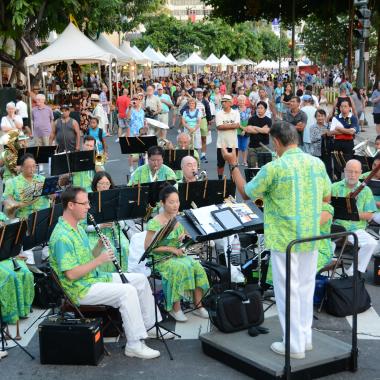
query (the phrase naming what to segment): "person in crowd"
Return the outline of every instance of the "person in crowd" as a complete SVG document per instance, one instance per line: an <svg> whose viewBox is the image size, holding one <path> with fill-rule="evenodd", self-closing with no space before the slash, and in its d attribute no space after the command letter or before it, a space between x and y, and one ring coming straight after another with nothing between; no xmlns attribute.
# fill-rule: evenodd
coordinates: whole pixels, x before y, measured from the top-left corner
<svg viewBox="0 0 380 380"><path fill-rule="evenodd" d="M95 140L95 149L97 153L97 154L101 154L106 156L107 158L108 156L108 147L105 138L105 134L104 130L99 127L99 118L95 116L91 116L90 119L89 127L87 131L86 136L92 136Z"/></svg>
<svg viewBox="0 0 380 380"><path fill-rule="evenodd" d="M70 107L67 105L61 105L61 111L62 113L60 118L53 123L52 131L50 137L49 141L49 145L53 145L54 140L57 147L57 153L64 152L72 152L80 150L80 130L77 121L70 117Z"/></svg>
<svg viewBox="0 0 380 380"><path fill-rule="evenodd" d="M343 85L339 87L339 96L335 99L331 114L330 115L330 120L335 116L339 115L341 111L340 108L341 104L343 101L347 101L349 105L353 115L356 115L356 111L354 102L352 98L347 91L347 87Z"/></svg>
<svg viewBox="0 0 380 380"><path fill-rule="evenodd" d="M302 101L303 105L301 109L301 111L305 113L307 118L307 119L303 133L303 148L306 153L311 153L311 143L310 130L311 126L315 124L316 122L315 115L315 111L316 113L317 109L314 105L314 101L311 95L307 94L302 97Z"/></svg>
<svg viewBox="0 0 380 380"><path fill-rule="evenodd" d="M238 111L231 108L232 103L232 99L230 95L224 95L222 99L222 105L223 109L217 113L215 118L217 131L218 132L216 145L217 147L217 169L218 179L222 179L224 171L225 161L222 154L222 147L225 147L229 149L229 151L236 150L238 145L237 138L237 129L240 128L240 115Z"/></svg>
<svg viewBox="0 0 380 380"><path fill-rule="evenodd" d="M98 94L93 93L90 98L92 106L92 113L89 115L90 119L95 116L97 118L98 122L98 126L103 132L106 137L107 134L108 122L108 117L104 110L103 106L100 102L100 98ZM90 124L89 127L90 129Z"/></svg>
<svg viewBox="0 0 380 380"><path fill-rule="evenodd" d="M244 199L253 199L262 198L265 205L264 221L265 231L265 247L271 250L271 259L273 271L273 282L277 308L283 335L285 334L285 274L286 248L292 240L315 236L320 234L320 220L323 202L328 202L330 197L331 185L324 166L320 160L305 153L298 147L299 137L295 126L287 122L281 121L273 124L270 130L272 141L279 158L265 165L251 181L246 184L237 165L236 154L223 149L224 158L230 165L231 174L238 190ZM305 359L305 352L313 350L312 333L313 311L313 298L317 265L318 249L317 241L297 244L293 247L291 255L291 295L292 315L290 329L290 357L296 359ZM271 350L280 355L285 355L285 345L283 340L272 343Z"/></svg>
<svg viewBox="0 0 380 380"><path fill-rule="evenodd" d="M42 94L37 94L35 100L36 98L36 107L33 107L32 112L33 127L33 131L35 142L38 146L48 146L52 128L54 120L52 109L45 104L45 96Z"/></svg>
<svg viewBox="0 0 380 380"><path fill-rule="evenodd" d="M240 127L237 131L239 156L241 156L243 166L248 166L247 160L248 148L249 136L246 134L245 129L248 124L248 121L251 116L252 111L251 108L246 106L247 102L247 97L244 95L240 95L237 97L238 103L237 110L239 111L240 117Z"/></svg>
<svg viewBox="0 0 380 380"><path fill-rule="evenodd" d="M181 308L181 300L193 299L195 309L193 313L202 318L208 318L208 314L202 303L202 297L208 289L209 285L206 273L200 262L193 259L186 255L184 248L180 248L185 235L185 231L182 225L177 222L172 230L167 237L161 240L153 251L153 258L156 262L155 267L162 277L162 285L164 293L166 309L173 318L178 322L185 322L188 320ZM147 223L147 233L144 246L146 250L154 238L155 233L177 216L180 207L178 192L174 186L167 186L161 190L159 197L162 207L162 211Z"/></svg>
<svg viewBox="0 0 380 380"><path fill-rule="evenodd" d="M161 113L162 109L161 103L160 99L156 96L154 94L154 90L153 86L148 86L146 90L146 94L143 105L146 117L158 120L158 115Z"/></svg>
<svg viewBox="0 0 380 380"><path fill-rule="evenodd" d="M363 132L365 131L364 126L364 117L365 103L364 98L361 94L360 89L354 86L353 91L353 92L351 97L355 106L355 107L357 114L358 122L360 127L360 131Z"/></svg>
<svg viewBox="0 0 380 380"><path fill-rule="evenodd" d="M358 194L356 201L360 220L356 221L335 219L334 223L342 226L348 231L355 232L358 238L359 249L358 256L358 271L361 273L365 273L368 264L377 246L377 242L372 235L365 231L369 221L372 219L377 211L376 203L370 188L366 187ZM353 159L347 162L344 171L345 178L338 182L333 183L331 191L332 196L345 197L355 190L360 184L359 179L362 173L361 162ZM352 276L353 274L353 263L346 271L347 275ZM353 237L349 235L348 240L352 243L353 241Z"/></svg>
<svg viewBox="0 0 380 380"><path fill-rule="evenodd" d="M115 142L119 142L119 137L126 136L128 137L130 135L130 131L128 123L127 112L129 108L131 101L128 95L128 91L125 87L122 92L122 95L117 98L116 103L117 110L118 114L118 137Z"/></svg>
<svg viewBox="0 0 380 380"><path fill-rule="evenodd" d="M149 148L147 152L148 158L148 163L138 167L132 174L130 179L127 185L134 185L159 181L172 180L176 180L176 176L173 170L164 164L163 163L164 152L162 148L157 146L154 146Z"/></svg>
<svg viewBox="0 0 380 380"><path fill-rule="evenodd" d="M89 123L90 109L91 111L92 104L90 100L89 92L87 90L83 90L79 103L80 119L80 129L83 134L87 131Z"/></svg>
<svg viewBox="0 0 380 380"><path fill-rule="evenodd" d="M328 111L328 101L325 95L325 91L324 88L320 88L318 98L319 108L324 110L326 113L327 115Z"/></svg>
<svg viewBox="0 0 380 380"><path fill-rule="evenodd" d="M310 128L310 139L311 143L310 148L310 154L314 156L322 159L326 156L327 148L326 144L327 142L326 137L329 136L329 126L326 120L326 112L322 109L317 109L314 116L316 121ZM322 145L324 145L324 154L322 158Z"/></svg>
<svg viewBox="0 0 380 380"><path fill-rule="evenodd" d="M196 108L200 110L202 114L202 118L200 126L201 140L201 162L206 163L208 162L207 157L207 137L210 129L208 129L212 119L212 116L209 102L205 99L203 95L203 91L200 87L195 90L196 102Z"/></svg>
<svg viewBox="0 0 380 380"><path fill-rule="evenodd" d="M162 85L160 83L157 87L158 97L161 103L161 112L158 116L158 120L164 124L169 126L169 112L172 107L173 109L173 104L170 96L166 93L164 93L164 89ZM167 130L165 129L161 129L160 132L160 137L164 139L166 139Z"/></svg>
<svg viewBox="0 0 380 380"><path fill-rule="evenodd" d="M107 305L119 309L127 342L124 352L126 356L150 359L160 356L160 352L149 348L144 341L150 334L156 335L152 328L155 322L155 304L148 279L142 274L134 274L130 273L124 274L129 283L122 283L119 274L102 272L97 268L115 259L114 251L106 249L100 240L97 246L99 252L91 250L88 237L80 222L86 218L90 207L86 191L79 187L70 187L61 194L63 213L55 227L49 241L50 263L64 289L76 304L93 305ZM159 320L163 319L158 311Z"/></svg>
<svg viewBox="0 0 380 380"><path fill-rule="evenodd" d="M28 108L27 104L24 101L22 92L18 92L16 95L16 101L17 99L16 106L16 114L22 118L23 123L23 127L22 127L24 134L28 136L29 137L31 136L30 121L29 122Z"/></svg>
<svg viewBox="0 0 380 380"><path fill-rule="evenodd" d="M376 133L380 135L380 81L377 81L374 86L372 94L370 99L372 104L373 104L373 114L374 122L376 126Z"/></svg>
<svg viewBox="0 0 380 380"><path fill-rule="evenodd" d="M283 98L284 93L284 89L282 81L278 81L277 86L274 91L274 98L275 102L276 110L277 115L281 116L283 112L282 98Z"/></svg>
<svg viewBox="0 0 380 380"><path fill-rule="evenodd" d="M193 98L189 98L187 102L187 106L182 115L182 125L185 133L190 136L191 146L192 149L201 149L202 145L200 128L202 120L202 111L198 108L196 108L196 100Z"/></svg>
<svg viewBox="0 0 380 380"><path fill-rule="evenodd" d="M104 82L101 86L101 91L99 95L99 101L101 106L102 106L105 117L105 131L108 137L109 134L110 136L110 130L107 128L110 128L110 119L111 107L111 103L110 99L108 99L109 95L109 91L107 86Z"/></svg>
<svg viewBox="0 0 380 380"><path fill-rule="evenodd" d="M23 120L21 116L16 114L16 106L14 102L10 102L6 104L6 109L7 115L2 117L1 120L1 131L5 133L7 133L10 131L15 130L22 131L23 127Z"/></svg>
<svg viewBox="0 0 380 380"><path fill-rule="evenodd" d="M300 108L300 98L297 96L293 96L289 102L289 108L287 112L283 116L283 120L288 122L296 127L299 137L299 145L302 149L303 145L303 132L305 128L307 121L307 116Z"/></svg>

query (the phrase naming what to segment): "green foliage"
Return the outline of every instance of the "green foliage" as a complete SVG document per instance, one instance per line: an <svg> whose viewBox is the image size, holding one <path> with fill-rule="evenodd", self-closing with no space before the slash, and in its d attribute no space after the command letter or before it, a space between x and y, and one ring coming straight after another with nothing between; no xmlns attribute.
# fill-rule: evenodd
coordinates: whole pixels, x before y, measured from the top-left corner
<svg viewBox="0 0 380 380"><path fill-rule="evenodd" d="M278 60L281 54L282 58L290 56L289 41L285 34L281 32L281 39L277 37L277 35L268 27L266 28L260 28L260 32L258 36L263 48L263 59L270 60Z"/></svg>
<svg viewBox="0 0 380 380"><path fill-rule="evenodd" d="M327 23L315 16L311 15L306 20L304 28L301 37L305 45L304 49L307 56L318 64L331 65L338 63L343 63L347 52L347 45L348 23L347 18L337 18Z"/></svg>

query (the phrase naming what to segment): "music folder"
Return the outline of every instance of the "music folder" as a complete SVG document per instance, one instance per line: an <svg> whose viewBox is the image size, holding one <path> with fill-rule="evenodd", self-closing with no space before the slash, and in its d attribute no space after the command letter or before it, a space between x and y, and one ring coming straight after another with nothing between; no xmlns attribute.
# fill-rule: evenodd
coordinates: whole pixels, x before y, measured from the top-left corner
<svg viewBox="0 0 380 380"><path fill-rule="evenodd" d="M202 207L214 204L222 203L224 200L230 196L235 197L236 189L235 183L231 180L207 180L184 183L178 183L178 190L180 202L180 210L191 209L193 201L197 207Z"/></svg>
<svg viewBox="0 0 380 380"><path fill-rule="evenodd" d="M56 154L52 156L51 165L51 175L55 176L72 172L78 172L91 170L95 170L95 151L91 150L92 151L81 151L65 153Z"/></svg>
<svg viewBox="0 0 380 380"><path fill-rule="evenodd" d="M194 149L166 149L168 150L164 150L164 156L163 161L165 165L169 167L173 170L181 170L181 163L182 159L186 156L190 156L194 157Z"/></svg>
<svg viewBox="0 0 380 380"><path fill-rule="evenodd" d="M35 146L31 147L26 147L18 149L17 165L20 165L20 161L22 157L23 156L27 153L32 154L37 164L38 163L49 163L49 158L53 156L56 152L57 148L57 146Z"/></svg>
<svg viewBox="0 0 380 380"><path fill-rule="evenodd" d="M160 181L145 183L141 183L140 186L143 187L148 187L148 202L153 208L159 201L159 194L162 189L166 186L171 185L175 185L177 181L173 180L162 180L164 181ZM138 187L137 185L133 185L132 187Z"/></svg>
<svg viewBox="0 0 380 380"><path fill-rule="evenodd" d="M334 208L334 219L348 220L355 221L360 221L359 214L356 203L356 199L348 197L341 197L331 196L331 204Z"/></svg>
<svg viewBox="0 0 380 380"><path fill-rule="evenodd" d="M136 154L145 153L149 148L153 146L157 146L157 136L138 136L136 137L120 137L119 142L122 154Z"/></svg>

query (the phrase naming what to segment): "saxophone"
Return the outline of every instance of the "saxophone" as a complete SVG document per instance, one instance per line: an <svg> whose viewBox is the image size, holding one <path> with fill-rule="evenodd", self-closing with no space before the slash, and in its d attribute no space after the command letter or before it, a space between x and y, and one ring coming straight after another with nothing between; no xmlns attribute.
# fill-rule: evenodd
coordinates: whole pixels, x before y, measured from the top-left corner
<svg viewBox="0 0 380 380"><path fill-rule="evenodd" d="M18 141L18 138L20 134L20 130L10 130L6 136L7 140L3 142L6 147L4 153L4 164L14 177L17 175L17 167L18 149L20 149L20 145Z"/></svg>

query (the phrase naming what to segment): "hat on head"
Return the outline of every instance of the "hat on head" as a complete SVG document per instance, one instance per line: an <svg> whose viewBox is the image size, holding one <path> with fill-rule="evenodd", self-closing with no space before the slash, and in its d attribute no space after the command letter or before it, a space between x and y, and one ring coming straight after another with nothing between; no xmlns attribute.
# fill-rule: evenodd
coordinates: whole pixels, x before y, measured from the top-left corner
<svg viewBox="0 0 380 380"><path fill-rule="evenodd" d="M227 101L231 102L232 101L232 97L229 95L224 95L221 100L222 102Z"/></svg>
<svg viewBox="0 0 380 380"><path fill-rule="evenodd" d="M203 94L203 89L198 87L198 88L195 89L195 92L202 92Z"/></svg>
<svg viewBox="0 0 380 380"><path fill-rule="evenodd" d="M305 101L310 101L312 100L312 96L308 94L306 94L302 96L302 100Z"/></svg>
<svg viewBox="0 0 380 380"><path fill-rule="evenodd" d="M90 100L95 101L99 101L100 99L98 94L91 94Z"/></svg>
<svg viewBox="0 0 380 380"><path fill-rule="evenodd" d="M100 117L95 115L90 115L89 118L91 119L95 119L99 122L100 121Z"/></svg>
<svg viewBox="0 0 380 380"><path fill-rule="evenodd" d="M66 104L64 104L60 106L61 111L62 110L67 109L65 110L70 110L70 106Z"/></svg>
<svg viewBox="0 0 380 380"><path fill-rule="evenodd" d="M157 90L162 90L163 88L164 87L160 84L157 85Z"/></svg>

